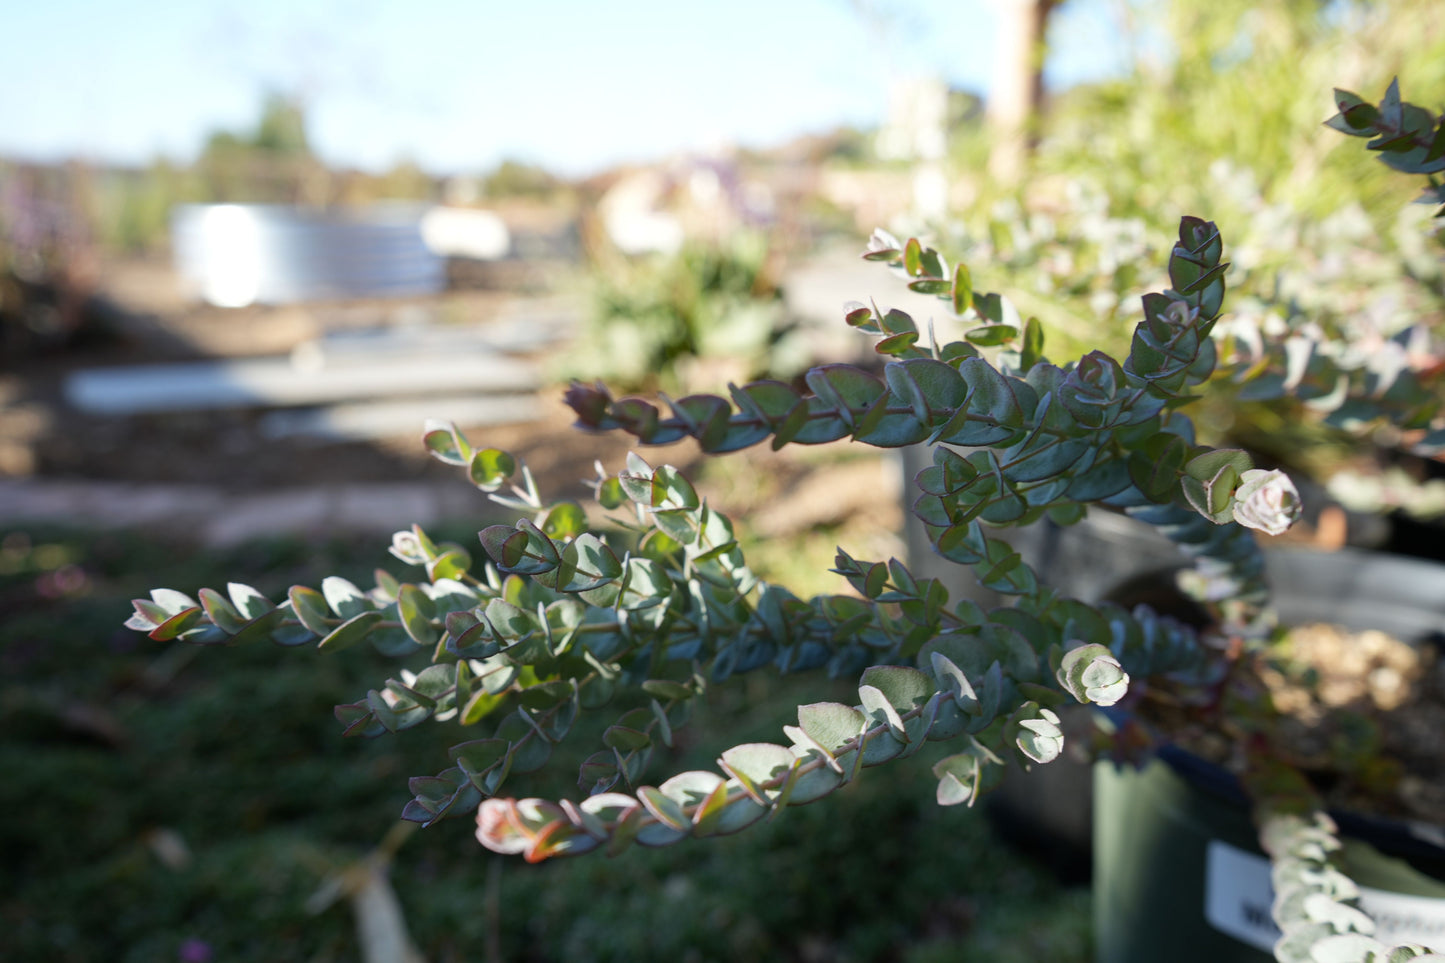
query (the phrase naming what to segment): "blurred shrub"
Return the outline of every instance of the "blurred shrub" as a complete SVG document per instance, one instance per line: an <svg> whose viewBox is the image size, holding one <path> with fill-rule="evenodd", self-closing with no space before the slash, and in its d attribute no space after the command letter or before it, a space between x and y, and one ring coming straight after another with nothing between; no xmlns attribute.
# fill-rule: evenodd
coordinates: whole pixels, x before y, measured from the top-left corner
<svg viewBox="0 0 1445 963"><path fill-rule="evenodd" d="M170 211L178 204L191 202L202 199L203 183L193 170L177 166L164 159L158 159L146 168L132 171L112 170L98 173L95 178L95 217L99 241L109 250L129 254L146 254L162 249L168 241Z"/></svg>
<svg viewBox="0 0 1445 963"><path fill-rule="evenodd" d="M482 186L485 196L492 199L513 198L526 198L536 200L545 200L554 196L565 188L565 182L542 167L510 159L506 159L483 178Z"/></svg>
<svg viewBox="0 0 1445 963"><path fill-rule="evenodd" d="M1445 25L1431 0L1320 3L1316 0L1280 0L1269 5L1237 0L1176 3L1135 6L1137 59L1133 73L1123 79L1078 88L1059 97L1047 119L1038 161L1039 172L1087 176L1101 185L1118 214L1156 220L1164 231L1173 225L1166 213L1207 205L1223 230L1238 232L1257 212L1254 203L1281 204L1321 219L1357 199L1382 234L1413 190L1321 125L1333 108L1320 94L1334 86L1382 91L1395 73L1407 75L1414 90L1438 90L1445 82ZM1220 161L1252 178L1254 191L1220 190L1211 169Z"/></svg>
<svg viewBox="0 0 1445 963"><path fill-rule="evenodd" d="M1297 339L1380 345L1409 342L1412 330L1445 331L1445 274L1429 240L1440 226L1426 206L1408 204L1417 189L1323 125L1335 107L1323 93L1335 85L1382 91L1395 71L1408 74L1415 91L1445 90L1445 20L1428 0L1318 3L1314 0L1177 2L1129 6L1138 58L1131 76L1073 89L1054 98L1031 175L1018 190L982 184L979 201L942 240L968 262L987 265L987 284L1008 287L1022 314L1039 316L1054 344L1119 351L1141 313L1130 292L1165 280L1158 271L1179 211L1207 210L1231 243L1231 311L1219 329L1249 341ZM1196 417L1204 441L1240 444L1320 476L1371 452L1369 441L1349 443L1330 426L1312 429L1311 445L1298 444L1303 419L1274 415L1223 389ZM1300 465L1298 453L1307 449L1315 461Z"/></svg>
<svg viewBox="0 0 1445 963"><path fill-rule="evenodd" d="M595 271L590 284L590 313L580 344L565 361L565 376L586 380L601 378L624 388L675 388L689 380L688 371L701 359L725 364L738 379L767 374L784 376L800 371L807 361L792 335L777 282L770 268L768 242L762 234L743 233L717 244L689 240L677 253L633 259L608 259Z"/></svg>

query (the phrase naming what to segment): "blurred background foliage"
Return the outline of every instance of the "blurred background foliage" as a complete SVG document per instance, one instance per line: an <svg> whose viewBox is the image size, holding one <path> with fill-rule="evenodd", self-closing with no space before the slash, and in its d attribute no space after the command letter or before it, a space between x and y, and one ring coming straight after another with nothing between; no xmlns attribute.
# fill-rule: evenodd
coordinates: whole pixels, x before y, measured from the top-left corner
<svg viewBox="0 0 1445 963"><path fill-rule="evenodd" d="M1328 92L1335 86L1380 95L1395 75L1427 101L1445 86L1445 18L1436 4L1414 0L1350 3L1289 0L1262 5L1240 0L1131 5L1136 60L1131 75L1058 93L1038 120L1041 136L1022 184L980 184L977 201L944 226L990 278L1001 267L999 287L1048 293L1056 325L1065 335L1092 340L1104 334L1092 319L1133 310L1127 295L1151 284L1137 272L1157 270L1181 212L1206 212L1230 241L1231 291L1273 298L1277 285L1288 291L1292 272L1350 288L1357 299L1392 275L1420 274L1438 292L1439 267L1422 237L1430 210L1411 206L1419 185L1388 170L1321 122L1333 111ZM988 133L974 129L953 146L957 155ZM1312 272L1323 261L1332 274Z"/></svg>
<svg viewBox="0 0 1445 963"><path fill-rule="evenodd" d="M1027 173L1013 183L980 182L975 203L935 228L942 245L975 267L976 283L1005 293L1046 326L1049 356L1066 360L1094 347L1122 352L1139 313L1138 292L1168 281L1161 272L1179 213L1202 213L1220 225L1230 259L1228 314L1276 338L1306 329L1342 343L1363 345L1398 336L1415 324L1445 335L1445 274L1430 236L1442 230L1429 205L1415 204L1421 185L1382 166L1369 152L1324 126L1332 87L1357 91L1373 103L1397 75L1406 93L1436 109L1445 83L1445 10L1422 0L1221 2L1129 5L1136 62L1130 75L1058 93L1036 120L1038 139ZM1395 438L1356 440L1295 408L1252 404L1217 382L1196 421L1206 442L1246 446L1277 462L1323 480L1353 460L1376 458ZM986 131L970 131L952 145L955 158L976 156Z"/></svg>
<svg viewBox="0 0 1445 963"><path fill-rule="evenodd" d="M1039 170L1089 174L1103 185L1121 215L1157 219L1161 210L1189 209L1210 202L1234 205L1251 197L1216 197L1209 170L1221 160L1252 173L1254 192L1263 203L1280 203L1321 220L1352 202L1388 218L1415 189L1381 169L1320 126L1331 110L1327 92L1334 87L1381 91L1398 74L1407 88L1436 91L1445 79L1440 53L1445 52L1445 28L1434 5L1416 0L1349 3L1288 0L1267 4L1222 0L1216 3L1168 3L1135 8L1138 57L1133 75L1063 93L1046 118L1047 135L1039 155Z"/></svg>
<svg viewBox="0 0 1445 963"><path fill-rule="evenodd" d="M786 378L800 372L811 360L794 336L782 299L777 258L766 233L744 230L718 240L691 240L678 250L638 256L603 254L589 273L587 321L575 352L558 359L561 376L602 380L625 391L683 390L765 376Z"/></svg>

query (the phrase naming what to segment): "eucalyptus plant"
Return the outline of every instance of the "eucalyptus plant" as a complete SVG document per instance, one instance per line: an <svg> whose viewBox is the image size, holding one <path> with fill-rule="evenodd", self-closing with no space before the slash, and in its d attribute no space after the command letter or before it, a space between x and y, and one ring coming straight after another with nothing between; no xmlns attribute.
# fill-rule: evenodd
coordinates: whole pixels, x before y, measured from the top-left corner
<svg viewBox="0 0 1445 963"><path fill-rule="evenodd" d="M583 430L628 432L645 446L691 439L706 453L850 440L879 447L932 446L932 466L919 473L913 508L935 549L1010 602L988 611L896 561L857 559L840 548L833 569L852 591L803 599L748 569L731 519L707 503L680 470L633 455L616 475L598 468L591 505L543 501L529 470L508 452L475 445L450 423L428 422L424 446L521 519L479 532L480 552L433 540L419 526L395 535L390 552L418 572L405 583L380 570L368 589L335 576L274 602L244 584L191 596L162 588L136 603L129 625L157 640L222 646L262 640L334 651L365 642L412 665L335 713L346 735L377 737L429 722L457 728L449 769L412 778L404 818L422 823L475 814L481 845L531 861L732 833L838 790L872 767L895 764L936 740L956 748L934 766L939 804L972 804L1009 764L1045 765L1063 752L1059 707L1072 703L1138 708L1151 700L1209 702L1265 647L1270 627L1262 555L1252 531L1283 532L1300 514L1299 495L1285 473L1256 467L1246 451L1200 446L1186 408L1204 389L1295 394L1323 410L1403 425L1423 451L1445 444L1439 378L1405 363L1385 378L1326 351L1218 335L1228 265L1217 225L1185 216L1167 263L1168 289L1146 294L1126 357L1095 351L1061 365L1046 358L1042 327L920 240L875 232L862 256L886 264L966 326L960 339L940 342L934 325L870 302L846 305L845 323L876 338L883 374L850 364L813 367L799 385L766 380L654 403L575 383L565 395ZM1191 588L1214 622L1203 630L1145 608L1081 602L1044 583L997 530L1041 522L1076 523L1091 504L1117 509L1154 525L1194 557ZM1373 940L1350 883L1329 862L1334 831L1301 776L1266 759L1253 776L1265 847L1276 856L1282 959L1401 960L1426 956L1421 947L1387 948ZM720 753L715 769L656 776L649 765L656 746L669 746L708 687L760 669L857 677L857 703L804 703L778 742L738 744ZM580 766L576 800L511 796L516 777L544 768L584 713L615 713L599 744ZM1378 111L1340 94L1341 121L1349 132L1380 131L1387 159L1425 137L1423 118L1392 90ZM1438 170L1445 136L1436 129L1412 165ZM1164 741L1169 734L1131 725L1130 739ZM1270 723L1268 704L1242 706L1258 726Z"/></svg>

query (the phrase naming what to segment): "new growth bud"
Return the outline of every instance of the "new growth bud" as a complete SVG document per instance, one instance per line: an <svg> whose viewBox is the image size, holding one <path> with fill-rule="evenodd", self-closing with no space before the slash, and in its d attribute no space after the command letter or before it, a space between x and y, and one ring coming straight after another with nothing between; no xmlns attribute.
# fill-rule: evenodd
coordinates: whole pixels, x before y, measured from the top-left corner
<svg viewBox="0 0 1445 963"><path fill-rule="evenodd" d="M1241 482L1234 494L1235 502L1233 510L1234 520L1243 526L1272 535L1278 535L1290 528L1302 511L1299 494L1289 476L1278 470L1251 469L1242 473Z"/></svg>

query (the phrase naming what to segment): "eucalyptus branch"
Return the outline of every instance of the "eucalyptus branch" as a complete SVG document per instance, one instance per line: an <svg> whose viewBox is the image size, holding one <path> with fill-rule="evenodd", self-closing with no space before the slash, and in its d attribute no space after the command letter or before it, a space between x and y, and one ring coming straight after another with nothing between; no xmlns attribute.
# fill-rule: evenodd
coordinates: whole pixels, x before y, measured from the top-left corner
<svg viewBox="0 0 1445 963"><path fill-rule="evenodd" d="M727 835L785 807L816 801L855 779L861 769L914 754L927 741L969 736L969 748L936 764L940 804L973 803L985 782L985 765L1002 763L997 750L1010 740L1023 758L1044 764L1058 757L1064 744L1057 714L1029 696L1041 696L1051 706L1062 700L1058 693L1011 679L997 661L974 682L939 647L929 652L932 675L901 666L872 667L862 675L859 706L819 702L799 708L799 725L784 728L793 745L750 743L724 750L717 763L726 776L704 771L683 772L656 787L642 786L635 796L603 792L579 802L492 798L482 802L477 815L479 842L498 853L522 853L530 863L560 855L576 855L604 846L613 855L635 842L651 846L667 845L691 836ZM1127 690L1128 678L1103 647L1078 647L1060 660L1058 682L1081 702L1111 704Z"/></svg>
<svg viewBox="0 0 1445 963"><path fill-rule="evenodd" d="M250 586L150 593L125 624L157 641L226 646L261 641L338 652L363 643L412 665L334 712L347 735L381 737L431 720L483 735L451 746L449 769L412 779L404 817L424 824L476 809L481 844L531 860L729 833L835 791L867 768L914 754L929 740L958 740L962 747L935 766L940 804L973 803L1010 761L1028 767L1058 758L1065 739L1055 709L1068 702L1120 707L1225 705L1245 689L1235 672L1255 668L1268 618L1263 558L1253 532L1282 533L1300 515L1299 495L1285 473L1257 469L1246 452L1200 445L1184 409L1205 386L1226 386L1237 399L1294 397L1344 429L1391 421L1418 452L1445 453L1445 362L1420 325L1368 356L1343 352L1321 331L1305 328L1268 340L1245 321L1219 322L1225 292L1223 242L1214 223L1185 216L1168 259L1168 289L1147 294L1126 356L1094 351L1060 365L1045 358L1043 327L999 294L975 290L972 272L919 241L874 232L863 257L889 265L967 326L960 339L940 344L934 326L871 302L846 305L845 323L877 337L882 373L852 365L818 365L795 384L766 380L654 403L575 383L564 396L584 430L623 430L649 446L693 438L705 453L849 439L877 447L932 446L911 506L935 551L1008 600L990 611L969 600L951 601L943 581L918 577L898 560L859 560L839 548L832 568L853 591L802 599L750 571L730 519L705 501L681 471L630 454L623 470L591 481L595 506L544 500L528 467L504 450L475 446L449 422L426 422L424 447L519 519L480 530L477 547L435 542L418 526L393 536L390 554L420 572L408 582L379 569L369 589L335 576L272 601ZM1274 861L1281 959L1364 963L1437 958L1416 947L1383 947L1335 863L1336 831L1301 775L1278 760L1248 774L1264 845ZM1047 584L995 528L1080 521L1089 505L1121 510L1164 533L1196 560L1185 585L1216 617L1203 631L1142 607L1084 603ZM746 743L721 752L717 772L685 772L649 786L647 771L656 745L668 746L708 687L763 668L859 676L858 704L802 704L786 744ZM1377 107L1339 90L1333 128L1361 137L1394 169L1427 175L1435 198L1445 203L1445 120L1402 100L1394 83ZM616 699L622 707L578 772L581 802L504 797L512 777L545 767L584 713L604 710ZM1220 725L1224 736L1247 740L1276 721L1254 703Z"/></svg>
<svg viewBox="0 0 1445 963"><path fill-rule="evenodd" d="M1378 106L1372 106L1353 93L1338 89L1334 92L1338 113L1326 121L1326 125L1350 136L1374 138L1366 145L1368 149L1379 152L1381 161L1398 172L1430 175L1432 188L1438 190L1432 175L1445 172L1445 117L1438 118L1426 108L1401 100L1398 78L1391 82Z"/></svg>
<svg viewBox="0 0 1445 963"><path fill-rule="evenodd" d="M425 571L428 582L403 583L381 571L370 591L332 576L318 590L295 585L278 607L246 586L232 586L229 596L203 589L200 602L164 589L137 603L131 625L160 640L226 645L261 638L336 651L367 641L395 657L431 650L433 663L335 710L347 734L377 736L436 719L471 726L510 704L491 737L453 746L454 768L415 781L407 816L431 822L496 794L509 774L543 766L584 708L606 705L621 677L643 675L651 706L625 712L583 767L581 784L599 791L641 778L657 734L665 743L705 684L771 665L785 672L826 666L834 675L913 661L932 646L947 645L963 671L982 677L995 662L1024 685L1045 682L1044 664L1091 645L1141 681L1158 676L1207 684L1219 675L1196 631L1142 609L1133 613L1058 597L989 525L1026 523L1045 515L1073 521L1086 501L1130 506L1215 563L1244 601L1257 602L1258 561L1251 539L1229 520L1250 508L1251 467L1244 454L1196 448L1188 422L1167 409L1213 368L1208 332L1223 292L1220 240L1212 224L1186 218L1170 266L1178 292L1149 296L1130 356L1122 366L1096 351L1066 370L1046 363L1037 324L1022 326L1024 378L984 361L971 344L1006 344L1011 338L998 295L972 296L967 269L959 266L948 283L927 273L947 271L939 255L912 241L895 255L923 286L989 321L959 350L932 346L931 357L918 354L898 312L851 311L849 322L887 334L879 347L904 358L888 366L886 383L848 366L825 366L807 375L816 392L805 400L776 382L734 390L743 410L735 425L724 401L700 396L675 402L678 424L704 441L763 415L776 438L821 440L830 419L865 440L879 431L977 444L967 456L939 444L914 507L941 555L976 569L980 583L1015 598L1014 606L987 613L966 602L950 610L940 582L915 578L901 563L861 563L840 550L835 568L863 597L822 596L806 601L758 580L746 566L729 519L706 504L683 474L632 455L622 473L596 481L595 500L604 512L633 505L635 546L622 551L589 528L581 505L544 503L526 466L505 451L474 447L453 425L429 422L422 438L433 457L465 469L472 483L500 502L526 508L530 517L478 533L488 561L478 577L466 548L434 542L419 526L393 536L391 554ZM635 427L656 423L651 406L630 398L609 407Z"/></svg>

